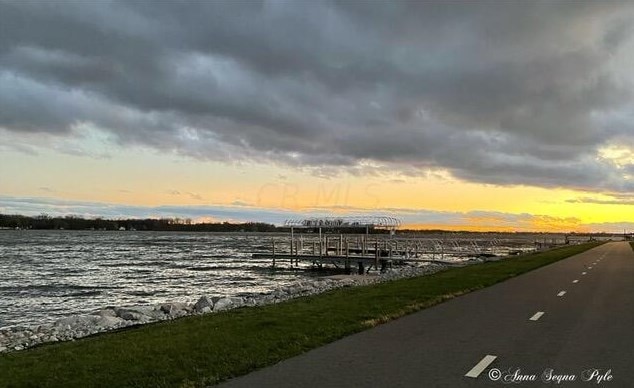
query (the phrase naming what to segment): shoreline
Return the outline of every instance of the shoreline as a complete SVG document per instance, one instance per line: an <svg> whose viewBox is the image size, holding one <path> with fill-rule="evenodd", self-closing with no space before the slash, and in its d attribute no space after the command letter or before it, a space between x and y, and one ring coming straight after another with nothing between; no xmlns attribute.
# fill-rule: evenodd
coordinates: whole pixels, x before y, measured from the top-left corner
<svg viewBox="0 0 634 388"><path fill-rule="evenodd" d="M240 308L216 314L193 315L173 322L160 322L127 330L120 330L79 340L40 346L24 351L0 354L0 381L10 381L17 386L38 386L43 384L52 386L83 387L88 383L106 386L209 386L279 362L340 339L444 302L461 295L485 288L596 247L599 242L566 247L514 257L510 260L493 261L444 270L427 276L417 276L395 281L386 281L362 287L344 287L317 295L298 298L281 303L270 304L255 308Z"/></svg>
<svg viewBox="0 0 634 388"><path fill-rule="evenodd" d="M278 288L268 293L255 293L244 296L202 296L194 303L168 302L147 306L132 306L126 307L110 306L102 308L90 314L73 315L40 325L19 325L0 328L0 354L16 352L49 343L72 341L82 338L118 330L195 315L211 314L238 308L254 307L280 303L297 298L315 295L341 288L367 285L432 274L448 269L448 265L431 263L421 266L406 266L394 268L382 273L373 273L362 275L331 275L297 282L288 286ZM466 261L465 265L475 264L480 261Z"/></svg>

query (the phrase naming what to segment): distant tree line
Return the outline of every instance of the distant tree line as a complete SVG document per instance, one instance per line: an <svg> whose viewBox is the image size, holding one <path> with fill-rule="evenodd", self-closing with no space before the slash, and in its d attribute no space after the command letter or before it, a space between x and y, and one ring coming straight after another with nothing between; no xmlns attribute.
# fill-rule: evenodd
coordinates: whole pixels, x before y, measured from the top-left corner
<svg viewBox="0 0 634 388"><path fill-rule="evenodd" d="M190 218L163 218L129 219L84 218L77 216L52 217L46 214L41 214L37 216L11 215L0 214L0 229L54 229L77 230L121 230L119 229L146 231L189 231L214 232L290 232L290 227L277 227L273 224L258 222L232 223L228 222L208 223L194 223ZM402 228L397 231L399 236L434 234L467 234L476 235L515 234L512 232L493 232L446 231L438 229L428 230L408 229ZM385 229L359 227L361 228L324 228L322 233L333 234L363 234L367 233L374 234L384 234L390 231ZM569 232L568 236L619 236L619 233L581 233ZM294 233L318 233L320 228L296 228ZM522 232L518 234L548 235L549 233L541 232ZM624 233L621 237L632 240L633 235Z"/></svg>
<svg viewBox="0 0 634 388"><path fill-rule="evenodd" d="M290 227L277 227L272 224L260 222L232 223L228 222L208 223L194 223L190 218L158 218L136 219L121 219L85 218L77 216L52 217L46 214L42 214L37 216L9 215L0 214L0 228L9 229L30 229L45 230L49 229L66 230L116 230L163 231L229 232L290 232ZM357 228L324 228L322 233L335 234L363 234L367 232L365 227ZM318 233L320 228L296 228L295 233ZM389 230L369 228L368 233L375 234L389 233Z"/></svg>
<svg viewBox="0 0 634 388"><path fill-rule="evenodd" d="M271 224L259 222L233 223L226 222L216 223L195 223L190 219L185 218L135 219L116 219L116 220L100 218L89 219L76 216L53 217L43 214L33 217L21 215L8 215L0 214L0 228L21 229L54 229L77 230L118 230L163 231L190 231L213 232L268 232L277 231L277 227Z"/></svg>

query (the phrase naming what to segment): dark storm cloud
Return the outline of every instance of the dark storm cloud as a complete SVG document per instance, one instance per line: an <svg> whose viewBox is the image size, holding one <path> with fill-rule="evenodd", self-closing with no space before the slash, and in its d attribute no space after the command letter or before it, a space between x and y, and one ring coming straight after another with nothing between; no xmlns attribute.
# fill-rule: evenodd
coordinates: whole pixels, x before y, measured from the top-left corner
<svg viewBox="0 0 634 388"><path fill-rule="evenodd" d="M283 1L243 2L37 2L18 1L0 3L0 126L12 132L49 132L62 136L75 136L78 125L88 123L111 133L120 144L139 144L207 159L243 159L274 162L315 169L320 174L346 169L354 173L369 173L359 166L368 161L412 176L433 169L446 169L461 179L498 184L521 184L615 192L632 192L634 185L613 162L595 157L599 148L624 139L632 143L634 103L630 73L634 7L626 2L356 2L350 1L292 2Z"/></svg>

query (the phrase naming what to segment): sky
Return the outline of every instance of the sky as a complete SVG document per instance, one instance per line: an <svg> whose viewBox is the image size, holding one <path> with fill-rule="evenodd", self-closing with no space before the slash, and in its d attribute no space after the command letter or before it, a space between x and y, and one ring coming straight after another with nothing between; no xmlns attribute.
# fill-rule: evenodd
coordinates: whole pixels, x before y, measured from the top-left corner
<svg viewBox="0 0 634 388"><path fill-rule="evenodd" d="M164 1L0 1L0 213L125 217L184 217L199 221L260 221L278 224L289 218L323 215L390 215L401 219L407 227L464 230L615 232L634 229L634 3L622 1Z"/></svg>

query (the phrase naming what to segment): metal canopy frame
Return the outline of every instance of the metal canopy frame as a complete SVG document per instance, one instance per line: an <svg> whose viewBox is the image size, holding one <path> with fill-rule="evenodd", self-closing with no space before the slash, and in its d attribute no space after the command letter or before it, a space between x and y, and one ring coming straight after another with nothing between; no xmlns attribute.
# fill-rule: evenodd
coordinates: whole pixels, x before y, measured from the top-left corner
<svg viewBox="0 0 634 388"><path fill-rule="evenodd" d="M386 216L348 216L342 217L330 216L328 217L313 217L301 219L289 219L284 222L284 226L294 228L383 228L394 229L400 227L401 221L397 218Z"/></svg>

